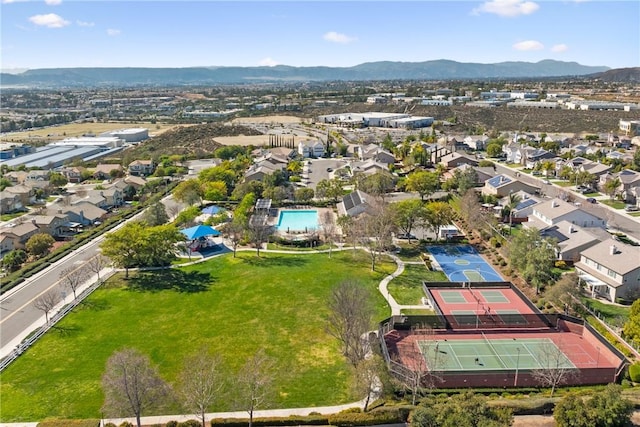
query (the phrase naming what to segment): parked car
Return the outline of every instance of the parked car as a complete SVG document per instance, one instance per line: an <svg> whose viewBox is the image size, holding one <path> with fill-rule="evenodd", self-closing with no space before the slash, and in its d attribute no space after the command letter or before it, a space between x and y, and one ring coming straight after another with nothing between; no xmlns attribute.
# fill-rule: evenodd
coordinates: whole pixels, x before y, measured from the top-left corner
<svg viewBox="0 0 640 427"><path fill-rule="evenodd" d="M410 239L417 240L416 236L415 236L411 234L406 234L402 233L404 234L398 234L396 237L399 239Z"/></svg>
<svg viewBox="0 0 640 427"><path fill-rule="evenodd" d="M625 211L630 212L637 211L639 210L638 206L630 204L629 204L625 206Z"/></svg>
<svg viewBox="0 0 640 427"><path fill-rule="evenodd" d="M597 200L595 199L596 198L590 197L586 199L587 201L588 202L593 204L597 203Z"/></svg>

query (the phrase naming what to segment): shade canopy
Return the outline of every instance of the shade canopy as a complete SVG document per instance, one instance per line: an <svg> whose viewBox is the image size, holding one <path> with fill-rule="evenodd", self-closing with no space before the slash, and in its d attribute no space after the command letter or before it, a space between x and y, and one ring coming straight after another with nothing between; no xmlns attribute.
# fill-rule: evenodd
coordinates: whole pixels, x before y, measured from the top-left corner
<svg viewBox="0 0 640 427"><path fill-rule="evenodd" d="M210 236L219 236L221 233L210 226L206 225L196 225L198 226L191 227L186 229L180 230L188 239L193 240L201 237Z"/></svg>
<svg viewBox="0 0 640 427"><path fill-rule="evenodd" d="M213 205L202 209L202 213L212 215L214 215L221 211L221 208L217 206Z"/></svg>

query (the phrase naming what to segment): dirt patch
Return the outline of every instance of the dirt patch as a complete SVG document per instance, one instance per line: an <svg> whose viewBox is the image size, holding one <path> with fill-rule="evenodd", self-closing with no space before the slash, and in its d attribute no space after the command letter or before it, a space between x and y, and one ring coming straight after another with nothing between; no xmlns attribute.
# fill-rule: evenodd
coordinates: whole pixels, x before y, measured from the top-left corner
<svg viewBox="0 0 640 427"><path fill-rule="evenodd" d="M266 116L262 117L244 117L233 119L231 123L238 124L276 124L280 123L285 124L300 123L304 120L302 118L293 116Z"/></svg>

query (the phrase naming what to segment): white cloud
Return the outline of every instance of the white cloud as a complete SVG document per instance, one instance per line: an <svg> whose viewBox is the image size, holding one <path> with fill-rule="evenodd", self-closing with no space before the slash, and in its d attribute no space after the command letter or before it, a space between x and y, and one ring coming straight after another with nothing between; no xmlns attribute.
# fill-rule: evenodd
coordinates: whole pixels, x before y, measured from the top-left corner
<svg viewBox="0 0 640 427"><path fill-rule="evenodd" d="M343 34L332 31L328 32L323 35L324 40L325 40L336 43L347 44L356 40L358 39Z"/></svg>
<svg viewBox="0 0 640 427"><path fill-rule="evenodd" d="M480 7L473 10L472 13L476 14L483 13L490 13L505 17L513 17L521 15L528 15L538 10L540 6L536 3L531 1L515 0L494 0L483 3Z"/></svg>
<svg viewBox="0 0 640 427"><path fill-rule="evenodd" d="M278 65L278 62L275 60L269 57L266 57L259 61L259 65L262 66L268 66L270 67Z"/></svg>
<svg viewBox="0 0 640 427"><path fill-rule="evenodd" d="M93 27L95 24L93 22L89 22L77 20L76 23L78 26L85 27Z"/></svg>
<svg viewBox="0 0 640 427"><path fill-rule="evenodd" d="M556 53L564 52L568 50L568 46L565 44L558 44L551 47L551 49L552 52L558 52Z"/></svg>
<svg viewBox="0 0 640 427"><path fill-rule="evenodd" d="M49 13L51 14L39 15L30 16L29 21L32 23L39 26L44 26L50 28L61 28L70 24L70 22L65 20L57 14Z"/></svg>
<svg viewBox="0 0 640 427"><path fill-rule="evenodd" d="M27 0L2 0L1 2L2 4L6 4L22 2L29 1Z"/></svg>
<svg viewBox="0 0 640 427"><path fill-rule="evenodd" d="M62 2L62 0L45 0L45 2L46 4L51 6L60 5Z"/></svg>
<svg viewBox="0 0 640 427"><path fill-rule="evenodd" d="M533 40L527 40L529 41L525 41L519 42L513 45L513 48L517 50L524 51L529 51L540 50L544 49L544 45L541 43L537 41Z"/></svg>
<svg viewBox="0 0 640 427"><path fill-rule="evenodd" d="M117 29L107 29L107 35L112 36L119 36L121 34L121 30Z"/></svg>

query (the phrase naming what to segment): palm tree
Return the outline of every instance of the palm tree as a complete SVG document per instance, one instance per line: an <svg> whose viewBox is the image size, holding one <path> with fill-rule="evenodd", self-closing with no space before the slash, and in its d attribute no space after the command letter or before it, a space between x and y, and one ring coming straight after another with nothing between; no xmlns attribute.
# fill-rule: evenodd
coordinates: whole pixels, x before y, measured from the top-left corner
<svg viewBox="0 0 640 427"><path fill-rule="evenodd" d="M508 197L508 202L503 206L502 213L503 217L508 215L509 219L510 231L511 231L513 219L513 212L521 200L520 196L514 193L510 193Z"/></svg>
<svg viewBox="0 0 640 427"><path fill-rule="evenodd" d="M615 196L617 191L621 184L621 180L617 177L613 179L609 179L604 183L603 188L603 192L609 196L612 201L614 197Z"/></svg>

